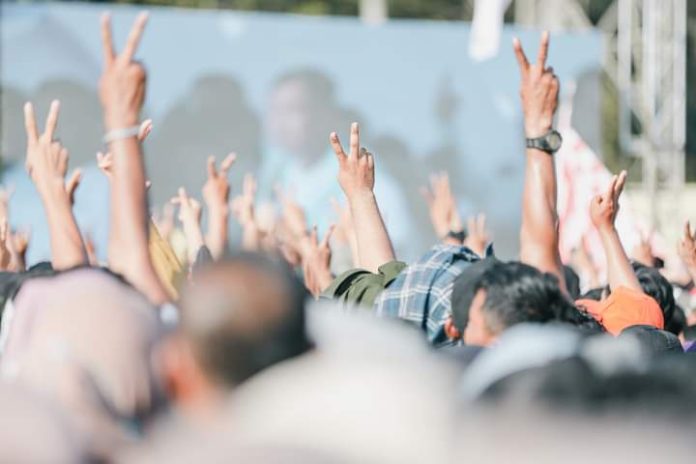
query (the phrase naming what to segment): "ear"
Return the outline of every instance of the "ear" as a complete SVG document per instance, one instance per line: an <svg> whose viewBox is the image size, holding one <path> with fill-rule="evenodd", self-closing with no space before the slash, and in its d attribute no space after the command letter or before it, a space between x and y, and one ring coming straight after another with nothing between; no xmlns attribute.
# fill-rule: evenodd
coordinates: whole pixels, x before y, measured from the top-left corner
<svg viewBox="0 0 696 464"><path fill-rule="evenodd" d="M461 332L456 328L454 324L451 316L446 319L444 326L445 333L447 337L451 340L461 340L462 336Z"/></svg>

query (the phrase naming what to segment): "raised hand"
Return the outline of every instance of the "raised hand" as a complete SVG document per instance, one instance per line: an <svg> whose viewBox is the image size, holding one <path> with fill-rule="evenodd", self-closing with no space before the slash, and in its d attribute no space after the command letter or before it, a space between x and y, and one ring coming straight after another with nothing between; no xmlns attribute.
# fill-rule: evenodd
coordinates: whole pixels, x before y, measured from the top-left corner
<svg viewBox="0 0 696 464"><path fill-rule="evenodd" d="M627 175L626 171L622 171L618 176L614 175L605 193L594 197L591 203L590 210L590 214L592 222L596 228L602 231L613 229L616 217L619 210L619 199L624 187Z"/></svg>
<svg viewBox="0 0 696 464"><path fill-rule="evenodd" d="M430 175L430 188L424 187L420 190L428 205L430 214L431 222L439 239L445 238L450 231L462 231L462 222L456 207L456 202L451 191L449 180L447 173L443 172L442 173Z"/></svg>
<svg viewBox="0 0 696 464"><path fill-rule="evenodd" d="M297 240L302 237L307 233L307 221L304 209L287 193L283 191L281 187L277 186L276 189L276 196L282 207L281 218L281 225L290 235L293 240Z"/></svg>
<svg viewBox="0 0 696 464"><path fill-rule="evenodd" d="M314 227L301 247L302 267L304 275L305 285L312 295L316 297L325 289L329 286L333 278L330 270L331 260L331 254L330 241L335 226L331 225L321 241L319 243L317 228Z"/></svg>
<svg viewBox="0 0 696 464"><path fill-rule="evenodd" d="M216 166L215 157L210 156L207 161L207 180L202 190L204 200L209 207L219 207L226 208L229 200L230 185L227 177L229 171L236 159L236 155L230 152L220 165L219 171Z"/></svg>
<svg viewBox="0 0 696 464"><path fill-rule="evenodd" d="M547 133L551 128L554 114L557 107L560 84L551 67L546 66L549 44L549 32L543 32L536 63L530 64L523 50L519 39L515 38L513 42L514 51L518 62L521 76L521 84L520 93L522 101L526 137L531 138L539 137Z"/></svg>
<svg viewBox="0 0 696 464"><path fill-rule="evenodd" d="M99 84L99 94L104 111L105 123L107 130L120 130L129 128L138 124L140 112L145 98L146 74L144 67L133 59L143 33L148 17L147 13L141 13L136 20L127 39L125 47L120 54L116 54L113 47L110 18L108 14L103 15L101 21L102 43L104 58L104 69Z"/></svg>
<svg viewBox="0 0 696 464"><path fill-rule="evenodd" d="M34 109L32 103L26 103L24 108L25 126L27 137L27 150L26 167L39 192L43 196L51 196L60 191L66 194L64 183L68 165L68 151L62 146L60 142L54 139L55 130L57 125L60 103L55 99L51 104L43 133L39 133L34 114Z"/></svg>
<svg viewBox="0 0 696 464"><path fill-rule="evenodd" d="M209 216L206 243L213 258L217 260L221 258L227 249L228 237L229 196L230 186L228 179L228 171L234 163L236 159L236 155L230 152L220 165L220 169L218 170L213 156L209 157L207 161L207 167L208 175L207 180L202 190L202 194L207 207Z"/></svg>
<svg viewBox="0 0 696 464"><path fill-rule="evenodd" d="M380 266L394 260L394 251L380 212L374 193L375 173L375 168L373 155L360 146L359 126L356 122L351 125L350 146L350 152L346 154L335 131L330 134L330 142L338 160L339 168L338 181L348 200L355 227L359 262L366 269L372 272L378 272Z"/></svg>
<svg viewBox="0 0 696 464"><path fill-rule="evenodd" d="M678 252L681 259L691 275L696 277L696 233L693 232L689 221L686 221L682 238L679 242L678 247Z"/></svg>
<svg viewBox="0 0 696 464"><path fill-rule="evenodd" d="M486 215L482 213L475 216L469 217L467 221L467 235L463 243L464 246L466 246L478 255L482 257L485 255L486 248L490 242L490 236L486 228Z"/></svg>
<svg viewBox="0 0 696 464"><path fill-rule="evenodd" d="M204 244L202 231L200 226L201 216L201 205L196 199L189 197L185 189L182 186L178 191L178 195L170 200L171 204L178 205L179 209L178 219L182 223L183 229L187 244L187 254L190 266L194 263L198 252L200 248Z"/></svg>
<svg viewBox="0 0 696 464"><path fill-rule="evenodd" d="M351 124L350 145L350 150L348 154L345 153L336 132L330 134L330 141L339 163L339 173L338 177L340 185L347 197L362 193L372 193L374 186L375 179L374 172L374 159L372 154L368 152L365 148L360 146L360 140L359 127L358 123Z"/></svg>
<svg viewBox="0 0 696 464"><path fill-rule="evenodd" d="M592 222L599 232L605 253L607 265L607 277L610 288L614 290L620 287L625 287L639 292L643 292L635 273L614 225L619 208L619 198L623 190L627 176L626 171L622 171L618 176L613 176L606 192L593 198L590 207L590 214Z"/></svg>
<svg viewBox="0 0 696 464"><path fill-rule="evenodd" d="M634 247L631 254L633 260L638 262L647 266L654 267L655 265L655 257L653 253L652 247L650 243L650 236L643 236L641 233L641 238L639 243Z"/></svg>
<svg viewBox="0 0 696 464"><path fill-rule="evenodd" d="M234 197L231 203L232 212L239 223L243 226L255 222L255 217L254 208L257 185L255 178L252 174L246 174L243 181L243 189L241 194Z"/></svg>
<svg viewBox="0 0 696 464"><path fill-rule="evenodd" d="M246 174L243 181L243 189L241 194L234 197L231 203L232 213L243 228L242 243L242 249L250 251L260 250L261 245L261 232L256 221L255 212L255 198L257 186L255 178L252 174Z"/></svg>
<svg viewBox="0 0 696 464"><path fill-rule="evenodd" d="M559 249L557 202L557 182L553 156L544 150L528 148L525 153L525 176L522 203L522 218L520 230L520 261L554 275L558 278L561 289L565 291L565 279ZM526 138L537 138L549 134L558 102L558 97L560 84L551 67L546 66L549 44L549 33L543 32L536 63L530 64L517 37L512 41L521 76L520 93L524 118L524 129Z"/></svg>

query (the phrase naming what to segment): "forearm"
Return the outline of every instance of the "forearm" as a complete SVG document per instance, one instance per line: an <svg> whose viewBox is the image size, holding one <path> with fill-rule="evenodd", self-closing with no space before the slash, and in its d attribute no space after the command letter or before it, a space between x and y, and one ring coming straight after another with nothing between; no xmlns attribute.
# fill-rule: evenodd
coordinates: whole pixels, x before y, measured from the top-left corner
<svg viewBox="0 0 696 464"><path fill-rule="evenodd" d="M259 251L261 244L261 237L260 231L253 220L242 225L242 241L241 246L243 250L248 251Z"/></svg>
<svg viewBox="0 0 696 464"><path fill-rule="evenodd" d="M372 272L377 272L380 266L395 259L393 248L373 192L352 195L348 198L354 223L358 253L358 258L362 267Z"/></svg>
<svg viewBox="0 0 696 464"><path fill-rule="evenodd" d="M556 180L554 160L552 156L540 150L528 149L526 153L526 162L522 209L522 217L520 237L520 247L521 261L556 276L559 280L562 289L566 289L559 250L559 242L558 219L556 208Z"/></svg>
<svg viewBox="0 0 696 464"><path fill-rule="evenodd" d="M198 223L185 223L183 225L183 229L186 241L188 263L191 265L196 261L196 257L201 247L205 244L202 231Z"/></svg>
<svg viewBox="0 0 696 464"><path fill-rule="evenodd" d="M87 263L86 254L79 228L74 217L70 201L67 194L61 186L50 193L41 194L48 224L50 239L52 267L57 270L63 270L82 265Z"/></svg>
<svg viewBox="0 0 696 464"><path fill-rule="evenodd" d="M633 269L615 228L612 227L599 230L600 235L606 256L608 282L611 289L614 290L621 286L642 292L642 289Z"/></svg>
<svg viewBox="0 0 696 464"><path fill-rule="evenodd" d="M224 254L227 248L228 240L228 228L229 208L225 205L208 204L208 211L209 215L208 228L206 239L206 243L211 253L212 257L216 260L220 259Z"/></svg>
<svg viewBox="0 0 696 464"><path fill-rule="evenodd" d="M111 224L109 250L109 264L124 275L152 301L158 304L167 301L168 297L156 274L150 259L148 244L148 212L146 188L145 184L146 178L144 165L139 143L135 137L113 141L109 146L114 156L111 196ZM117 124L110 127L128 127L128 124Z"/></svg>

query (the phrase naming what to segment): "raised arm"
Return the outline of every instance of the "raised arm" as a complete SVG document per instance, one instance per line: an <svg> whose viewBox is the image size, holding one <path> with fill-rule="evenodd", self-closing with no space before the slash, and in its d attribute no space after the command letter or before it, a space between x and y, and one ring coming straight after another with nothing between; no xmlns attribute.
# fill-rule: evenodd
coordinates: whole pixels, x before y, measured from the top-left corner
<svg viewBox="0 0 696 464"><path fill-rule="evenodd" d="M208 230L205 238L205 242L209 249L213 258L217 260L223 256L228 246L229 193L230 189L228 178L228 172L236 159L236 155L231 153L221 162L219 170L217 169L214 156L209 157L207 162L208 178L202 190L203 198L206 204L208 215Z"/></svg>
<svg viewBox="0 0 696 464"><path fill-rule="evenodd" d="M356 122L351 125L350 144L350 152L346 155L335 131L330 136L330 141L339 163L339 182L347 198L353 219L355 229L359 260L361 264L365 269L376 273L381 265L385 264L395 259L393 248L379 209L374 193L374 160L373 155L360 146L359 126Z"/></svg>
<svg viewBox="0 0 696 464"><path fill-rule="evenodd" d="M147 20L147 14L140 14L134 24L122 52L117 55L113 48L109 15L102 16L102 40L105 64L99 87L100 97L104 113L104 121L107 134L105 138L113 156L110 229L108 253L110 266L125 277L154 303L159 304L168 300L165 290L156 274L149 255L148 242L149 227L145 169L138 137L140 112L145 98L146 78L145 68L133 59Z"/></svg>
<svg viewBox="0 0 696 464"><path fill-rule="evenodd" d="M610 288L614 290L621 286L642 292L642 289L625 250L622 245L615 227L615 221L619 208L619 199L626 180L626 171L622 171L619 175L613 177L605 193L597 196L593 199L590 208L591 221L598 231L601 238L606 257L607 267L607 275Z"/></svg>
<svg viewBox="0 0 696 464"><path fill-rule="evenodd" d="M678 245L678 253L690 276L693 282L696 282L696 234L692 230L690 222L686 221L684 228L684 234Z"/></svg>
<svg viewBox="0 0 696 464"><path fill-rule="evenodd" d="M561 287L565 292L565 282L559 250L559 237L557 209L557 194L556 177L553 154L557 147L546 145L539 148L527 148L526 156L520 239L520 261L557 276ZM519 40L515 39L513 43L521 75L521 87L520 92L524 116L525 138L538 140L551 135L553 119L558 104L559 82L551 67L546 67L549 39L548 32L543 32L537 62L531 65L528 61Z"/></svg>
<svg viewBox="0 0 696 464"><path fill-rule="evenodd" d="M242 193L234 197L231 204L233 213L242 228L242 235L241 246L243 250L250 251L258 251L261 247L261 232L256 221L255 210L255 198L257 186L255 178L252 174L247 173L244 178Z"/></svg>
<svg viewBox="0 0 696 464"><path fill-rule="evenodd" d="M72 194L77 182L71 181L66 189L65 177L68 164L68 152L59 142L54 140L54 134L58 119L59 109L59 101L52 101L43 134L39 134L32 104L27 102L24 109L27 138L27 152L26 167L39 193L45 212L49 230L51 249L51 262L55 269L66 269L86 264L87 260L80 232L72 211Z"/></svg>
<svg viewBox="0 0 696 464"><path fill-rule="evenodd" d="M171 199L171 203L179 206L179 221L181 222L186 242L188 264L191 266L195 263L197 255L201 247L205 244L202 231L200 226L201 214L201 205L195 198L189 197L185 189L182 186L178 191L178 195Z"/></svg>
<svg viewBox="0 0 696 464"><path fill-rule="evenodd" d="M447 173L443 172L438 174L432 174L430 177L430 187L421 187L421 192L427 203L429 210L431 222L438 239L447 244L457 245L461 245L465 236L462 221L456 207L456 202L452 193Z"/></svg>

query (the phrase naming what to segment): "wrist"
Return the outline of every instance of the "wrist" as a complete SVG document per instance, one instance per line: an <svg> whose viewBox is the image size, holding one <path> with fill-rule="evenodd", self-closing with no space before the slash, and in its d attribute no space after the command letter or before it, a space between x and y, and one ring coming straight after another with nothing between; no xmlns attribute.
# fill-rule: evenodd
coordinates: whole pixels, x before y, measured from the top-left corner
<svg viewBox="0 0 696 464"><path fill-rule="evenodd" d="M211 216L215 215L213 216L228 218L230 210L227 202L211 201L206 203Z"/></svg>
<svg viewBox="0 0 696 464"><path fill-rule="evenodd" d="M616 228L615 230L614 224L603 224L599 225L595 225L600 236L600 238L604 239L609 238L613 238L617 233Z"/></svg>
<svg viewBox="0 0 696 464"><path fill-rule="evenodd" d="M59 205L63 203L70 204L70 198L65 188L64 179L56 177L55 179L51 179L36 183L37 190L44 203L52 205Z"/></svg>
<svg viewBox="0 0 696 464"><path fill-rule="evenodd" d="M373 190L369 189L361 189L352 191L346 194L347 198L350 203L356 202L375 201L375 196Z"/></svg>
<svg viewBox="0 0 696 464"><path fill-rule="evenodd" d="M531 139L541 137L548 133L552 128L552 121L546 121L535 119L528 123L525 120L525 124L524 128L525 132L525 137Z"/></svg>
<svg viewBox="0 0 696 464"><path fill-rule="evenodd" d="M106 131L109 131L131 127L139 124L139 111L124 111L106 110L104 117L105 127Z"/></svg>

